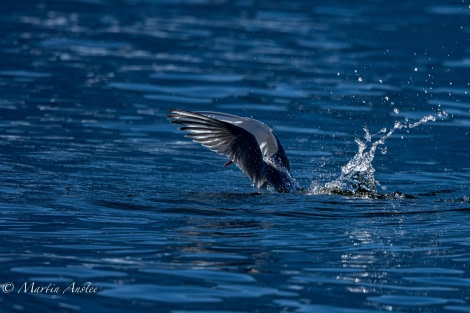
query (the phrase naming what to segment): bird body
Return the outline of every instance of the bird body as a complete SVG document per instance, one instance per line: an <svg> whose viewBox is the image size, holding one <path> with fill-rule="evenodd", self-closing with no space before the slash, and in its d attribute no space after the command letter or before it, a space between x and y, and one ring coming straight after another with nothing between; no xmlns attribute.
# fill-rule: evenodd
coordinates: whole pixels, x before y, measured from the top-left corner
<svg viewBox="0 0 470 313"><path fill-rule="evenodd" d="M186 136L217 153L227 156L230 160L224 165L227 166L233 162L251 179L254 186L261 189L271 186L279 192L301 192L303 189L290 173L290 165L284 149L273 130L263 123L255 119L216 112L193 112L182 110L174 109L167 115L172 123L182 125L179 129L188 132Z"/></svg>

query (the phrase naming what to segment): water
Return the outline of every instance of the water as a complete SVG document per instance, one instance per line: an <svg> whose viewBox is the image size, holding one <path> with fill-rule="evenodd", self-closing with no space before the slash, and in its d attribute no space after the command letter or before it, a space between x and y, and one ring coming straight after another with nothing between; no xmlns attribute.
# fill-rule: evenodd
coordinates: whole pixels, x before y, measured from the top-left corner
<svg viewBox="0 0 470 313"><path fill-rule="evenodd" d="M317 182L313 182L307 194L337 194L353 196L358 196L371 198L380 197L394 197L396 196L403 197L403 193L383 194L378 193L377 188L378 183L375 178L375 169L372 164L378 145L384 145L387 139L398 129L407 128L411 129L429 121L436 121L436 117L432 115L427 115L415 122L406 124L396 121L393 127L387 132L387 128L383 128L377 133L387 133L378 139L372 142L373 137L370 133L367 127L364 127L365 134L364 141L358 138L354 139L358 146L358 151L345 165L341 167L341 175L333 181L327 183L323 186L318 186ZM436 114L440 117L447 116L447 112L439 112ZM382 155L387 153L387 148L381 148ZM395 114L399 112L398 109L394 109ZM386 187L380 186L382 189L386 190ZM405 119L407 123L409 119ZM367 146L370 142L370 147Z"/></svg>
<svg viewBox="0 0 470 313"><path fill-rule="evenodd" d="M0 253L1 281L0 304L1 312L103 312L153 311L178 313L197 312L470 312L469 155L470 108L469 61L469 2L430 1L399 4L380 1L359 3L291 1L136 1L79 0L75 1L2 1L0 5L0 57L0 231L2 238ZM219 111L257 118L273 128L286 149L294 175L303 186L323 188L340 179L339 191L297 195L258 192L235 166L222 167L227 160L184 138L165 118L170 108ZM361 176L369 189L362 194L346 192ZM436 119L410 127L429 115Z"/></svg>

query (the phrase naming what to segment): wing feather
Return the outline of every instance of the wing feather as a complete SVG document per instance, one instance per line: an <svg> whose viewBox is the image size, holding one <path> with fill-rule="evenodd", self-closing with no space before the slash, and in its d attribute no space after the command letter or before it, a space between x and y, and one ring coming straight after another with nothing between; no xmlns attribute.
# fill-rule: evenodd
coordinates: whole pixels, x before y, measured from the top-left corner
<svg viewBox="0 0 470 313"><path fill-rule="evenodd" d="M175 124L182 125L179 129L187 132L186 136L215 152L228 157L252 180L256 187L260 188L266 186L266 179L264 173L264 166L262 153L255 136L245 129L234 124L216 119L205 115L187 111L173 109L167 117Z"/></svg>

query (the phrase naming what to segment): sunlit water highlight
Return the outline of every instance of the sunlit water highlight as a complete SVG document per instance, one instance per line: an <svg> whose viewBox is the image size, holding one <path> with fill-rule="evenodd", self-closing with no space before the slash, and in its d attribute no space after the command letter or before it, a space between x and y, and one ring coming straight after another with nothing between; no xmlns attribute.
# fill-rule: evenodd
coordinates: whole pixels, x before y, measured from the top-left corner
<svg viewBox="0 0 470 313"><path fill-rule="evenodd" d="M422 312L445 313L470 312L470 160L469 8L467 1L329 1L95 0L24 0L0 2L0 238L0 312L134 312L199 313ZM306 188L315 182L314 195L259 192L235 166L223 168L226 159L186 139L167 119L168 110L175 107L195 111L216 111L259 119L274 129L289 156L293 176ZM19 292L23 283L40 287L82 285L90 282L98 291L90 294ZM436 121L409 128L425 116L434 116ZM325 184L340 181L340 193L335 193Z"/></svg>
<svg viewBox="0 0 470 313"><path fill-rule="evenodd" d="M374 159L376 151L379 145L385 145L386 140L397 130L406 129L411 129L429 121L436 122L436 116L441 119L447 116L446 111L439 112L435 115L427 115L415 122L411 122L406 117L404 122L396 121L393 127L388 130L384 127L377 134L371 134L368 127L364 127L364 141L358 138L354 139L358 146L358 150L354 156L346 164L341 167L341 175L333 181L325 183L324 186L319 186L317 182L313 181L310 188L307 193L313 195L328 194L333 194L374 198L381 197L388 197L393 198L407 196L400 192L394 192L390 194L379 194L377 187L378 185L383 191L387 190L386 186L381 186L375 178L375 169L372 163ZM387 152L387 148L385 147L380 150L384 156ZM393 111L398 114L398 108ZM379 135L380 139L373 139Z"/></svg>

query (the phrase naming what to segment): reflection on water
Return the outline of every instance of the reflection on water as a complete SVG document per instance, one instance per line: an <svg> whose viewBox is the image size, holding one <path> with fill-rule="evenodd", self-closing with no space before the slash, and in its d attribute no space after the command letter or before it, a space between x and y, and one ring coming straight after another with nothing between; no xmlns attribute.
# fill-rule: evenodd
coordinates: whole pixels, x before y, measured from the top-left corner
<svg viewBox="0 0 470 313"><path fill-rule="evenodd" d="M28 1L1 1L0 88L0 219L2 288L16 288L10 293L0 293L1 307L5 312L150 311L179 313L198 312L469 312L469 284L470 234L466 223L469 211L468 129L470 124L468 4L432 1L407 3L351 2L267 1ZM306 187L314 180L320 188L340 177L377 193L375 197L358 197L353 194L280 195L256 190L237 168L223 168L226 160L184 139L166 120L168 109L176 107L191 110L212 110L256 118L273 127L289 155L293 174ZM97 294L17 294L23 282L64 287L89 282L98 287ZM437 121L413 126L425 116L434 116Z"/></svg>

